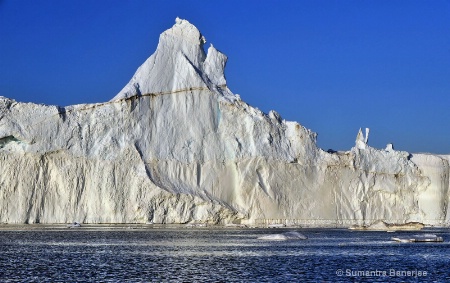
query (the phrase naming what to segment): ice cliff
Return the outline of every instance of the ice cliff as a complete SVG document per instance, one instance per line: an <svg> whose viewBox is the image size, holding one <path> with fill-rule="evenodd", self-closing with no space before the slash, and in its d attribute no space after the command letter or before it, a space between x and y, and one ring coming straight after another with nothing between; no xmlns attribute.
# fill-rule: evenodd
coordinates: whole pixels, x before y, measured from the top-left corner
<svg viewBox="0 0 450 283"><path fill-rule="evenodd" d="M224 73L227 57L211 45L206 54L203 47L205 39L196 27L185 20L177 19L173 27L162 33L155 53L142 64L127 85L110 102L63 107L21 103L4 97L0 97L0 223L66 223L76 221L86 223L180 223L199 222L222 223L293 223L317 226L349 226L355 224L370 224L378 220L394 223L416 221L434 225L448 225L450 217L448 210L449 194L449 156L414 154L394 150L391 145L381 150L368 146L368 136L359 131L354 148L344 152L325 152L316 146L316 134L296 122L285 121L275 111L265 114L245 103L228 89Z"/></svg>

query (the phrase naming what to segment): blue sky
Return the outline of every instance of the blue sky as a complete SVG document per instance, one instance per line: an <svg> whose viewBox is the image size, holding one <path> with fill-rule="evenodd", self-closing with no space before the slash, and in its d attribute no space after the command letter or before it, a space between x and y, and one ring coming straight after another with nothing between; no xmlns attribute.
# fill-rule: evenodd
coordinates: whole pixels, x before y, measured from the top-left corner
<svg viewBox="0 0 450 283"><path fill-rule="evenodd" d="M42 1L0 0L0 95L12 98L18 101L62 105L109 101L129 80L137 68L155 51L160 33L172 26L177 16L188 20L199 28L207 40L229 57L226 73L229 88L240 95L243 100L265 112L274 109L286 120L293 120L318 133L318 144L322 149L349 150L353 145L359 127L371 127L369 145L382 149L391 141L397 150L450 154L450 0L422 1L144 1Z"/></svg>

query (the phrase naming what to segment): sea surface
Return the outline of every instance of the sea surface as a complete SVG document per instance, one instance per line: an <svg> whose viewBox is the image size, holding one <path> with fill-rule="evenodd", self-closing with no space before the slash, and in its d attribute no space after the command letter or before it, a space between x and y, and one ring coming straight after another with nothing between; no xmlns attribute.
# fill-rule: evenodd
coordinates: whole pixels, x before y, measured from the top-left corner
<svg viewBox="0 0 450 283"><path fill-rule="evenodd" d="M423 230L418 232L398 232L394 233L358 231L343 229L298 229L202 228L155 228L147 227L86 227L70 229L63 227L30 228L26 227L0 229L0 282L450 282L450 233L448 229ZM433 233L444 238L444 243L399 243L389 240L394 236L414 235L421 233ZM282 233L296 230L309 238L305 240L270 241L258 240L260 236Z"/></svg>

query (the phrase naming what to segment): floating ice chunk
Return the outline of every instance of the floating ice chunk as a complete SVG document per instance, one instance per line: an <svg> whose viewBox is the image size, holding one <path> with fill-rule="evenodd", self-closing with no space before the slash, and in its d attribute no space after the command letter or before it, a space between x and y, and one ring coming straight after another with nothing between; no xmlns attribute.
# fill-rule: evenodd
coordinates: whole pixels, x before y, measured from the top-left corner
<svg viewBox="0 0 450 283"><path fill-rule="evenodd" d="M443 238L438 236L434 234L418 234L416 235L410 235L398 237L392 237L391 240L399 242L404 242L402 243L409 242L443 242Z"/></svg>
<svg viewBox="0 0 450 283"><path fill-rule="evenodd" d="M289 240L304 240L308 238L301 233L293 231L295 232L287 232L285 233L268 235L259 237L258 239L263 240L268 240L272 241L274 240L278 241Z"/></svg>

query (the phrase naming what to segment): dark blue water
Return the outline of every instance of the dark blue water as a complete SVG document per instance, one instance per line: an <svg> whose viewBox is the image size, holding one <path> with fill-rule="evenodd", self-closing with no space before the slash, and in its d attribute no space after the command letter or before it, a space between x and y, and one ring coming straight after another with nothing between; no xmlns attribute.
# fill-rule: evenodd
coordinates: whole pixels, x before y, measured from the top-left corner
<svg viewBox="0 0 450 283"><path fill-rule="evenodd" d="M418 234L415 232L390 233L382 232L367 232L333 229L185 229L82 229L37 229L17 231L13 230L0 230L0 282L450 282L450 234L447 229L430 231L444 238L445 243L397 243L389 240L394 235ZM308 236L309 240L287 241L258 241L259 236L294 230Z"/></svg>

